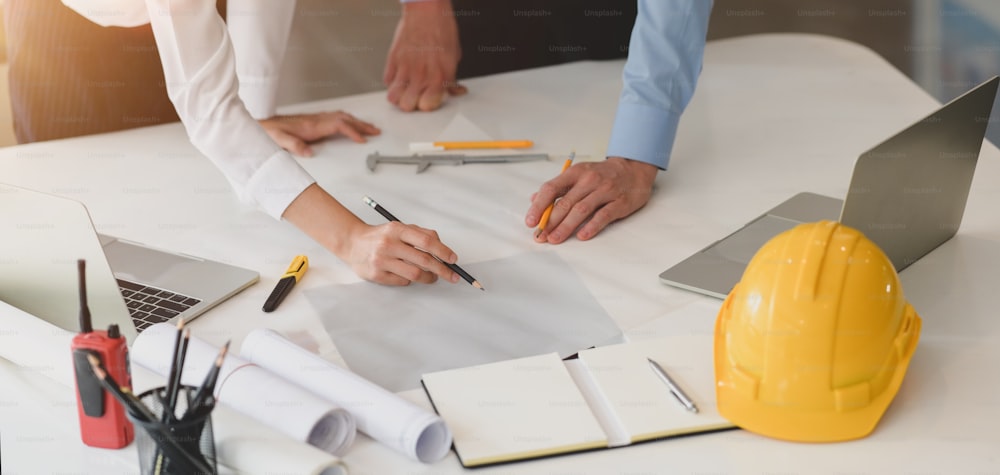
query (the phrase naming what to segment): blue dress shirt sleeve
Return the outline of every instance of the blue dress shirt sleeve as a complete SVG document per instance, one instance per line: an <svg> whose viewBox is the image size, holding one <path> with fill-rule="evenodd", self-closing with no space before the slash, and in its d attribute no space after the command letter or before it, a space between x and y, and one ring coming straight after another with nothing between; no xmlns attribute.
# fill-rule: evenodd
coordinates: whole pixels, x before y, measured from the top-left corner
<svg viewBox="0 0 1000 475"><path fill-rule="evenodd" d="M607 152L608 157L622 157L652 164L661 169L667 169L681 114L692 97L701 67L712 0L639 0L637 17L630 41L628 57L623 74L623 86Z"/></svg>

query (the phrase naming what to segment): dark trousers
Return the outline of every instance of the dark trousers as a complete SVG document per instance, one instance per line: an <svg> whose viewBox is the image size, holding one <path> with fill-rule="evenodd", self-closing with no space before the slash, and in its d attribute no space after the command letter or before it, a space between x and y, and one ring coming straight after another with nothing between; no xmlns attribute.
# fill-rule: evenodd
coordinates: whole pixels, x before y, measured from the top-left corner
<svg viewBox="0 0 1000 475"><path fill-rule="evenodd" d="M452 0L461 37L462 55L457 76L463 78L587 59L592 60L626 58L630 34L637 12L636 0L510 0L494 1L472 0Z"/></svg>
<svg viewBox="0 0 1000 475"><path fill-rule="evenodd" d="M23 143L106 132L175 121L179 118L168 98L158 51L149 25L134 28L100 27L62 4L60 0L4 0L9 70L9 82L14 128L18 142Z"/></svg>

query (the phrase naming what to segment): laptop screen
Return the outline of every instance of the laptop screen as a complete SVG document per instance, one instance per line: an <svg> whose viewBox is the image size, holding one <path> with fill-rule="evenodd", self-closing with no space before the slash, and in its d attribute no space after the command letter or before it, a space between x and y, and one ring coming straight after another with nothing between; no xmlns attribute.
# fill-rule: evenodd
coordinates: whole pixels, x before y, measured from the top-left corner
<svg viewBox="0 0 1000 475"><path fill-rule="evenodd" d="M86 208L79 202L49 194L0 183L0 233L3 237L3 243L0 247L0 300L67 330L78 331L79 300L77 259L86 259L86 279L88 302L95 329L106 329L110 323L117 323L129 342L135 337L135 330Z"/></svg>

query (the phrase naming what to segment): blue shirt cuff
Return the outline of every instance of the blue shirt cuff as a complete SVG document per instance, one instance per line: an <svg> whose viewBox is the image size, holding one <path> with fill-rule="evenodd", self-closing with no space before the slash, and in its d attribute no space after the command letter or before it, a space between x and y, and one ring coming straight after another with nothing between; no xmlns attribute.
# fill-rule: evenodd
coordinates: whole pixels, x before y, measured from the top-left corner
<svg viewBox="0 0 1000 475"><path fill-rule="evenodd" d="M680 119L681 113L629 102L619 102L606 156L611 157L622 157L651 164L663 170L667 168Z"/></svg>

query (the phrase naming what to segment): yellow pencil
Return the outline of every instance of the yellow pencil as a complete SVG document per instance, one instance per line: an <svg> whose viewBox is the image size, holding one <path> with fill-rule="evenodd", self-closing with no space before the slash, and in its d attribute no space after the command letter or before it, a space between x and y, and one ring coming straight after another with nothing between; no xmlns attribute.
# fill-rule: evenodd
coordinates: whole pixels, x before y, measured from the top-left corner
<svg viewBox="0 0 1000 475"><path fill-rule="evenodd" d="M535 235L536 237L542 233L547 224L554 206L554 202L545 209L539 223ZM561 174L567 170L571 165L575 157L575 151L572 151L568 159L564 163L560 173Z"/></svg>
<svg viewBox="0 0 1000 475"><path fill-rule="evenodd" d="M529 140L500 140L498 141L451 141L429 142L416 142L410 144L410 151L415 152L437 151L461 149L485 149L508 148L529 148L533 146L533 141Z"/></svg>

